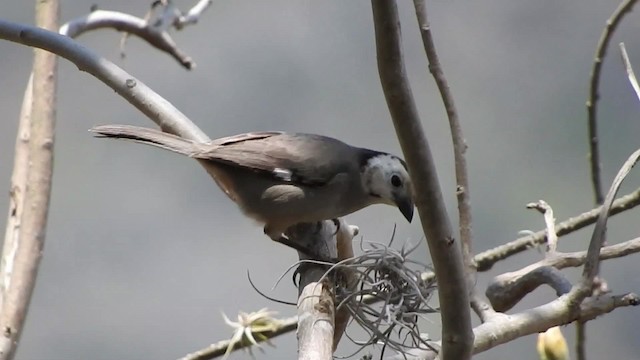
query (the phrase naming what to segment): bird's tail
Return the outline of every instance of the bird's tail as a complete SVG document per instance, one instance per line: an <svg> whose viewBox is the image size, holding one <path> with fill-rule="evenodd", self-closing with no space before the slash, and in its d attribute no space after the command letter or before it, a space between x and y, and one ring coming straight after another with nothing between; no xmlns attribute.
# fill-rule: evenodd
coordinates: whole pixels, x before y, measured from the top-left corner
<svg viewBox="0 0 640 360"><path fill-rule="evenodd" d="M153 129L126 125L105 125L94 127L88 131L94 133L96 137L112 138L130 140L140 143L150 145L185 155L189 156L193 154L195 150L195 143L178 136Z"/></svg>

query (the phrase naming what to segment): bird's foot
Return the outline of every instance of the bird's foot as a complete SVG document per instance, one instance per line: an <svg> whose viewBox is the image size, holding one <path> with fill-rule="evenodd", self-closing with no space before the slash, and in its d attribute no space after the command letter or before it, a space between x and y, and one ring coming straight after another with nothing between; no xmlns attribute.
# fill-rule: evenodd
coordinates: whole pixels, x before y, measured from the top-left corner
<svg viewBox="0 0 640 360"><path fill-rule="evenodd" d="M288 237L282 233L277 233L271 229L267 225L264 228L264 233L268 236L274 241L284 245L293 249L299 252L309 258L333 263L337 263L337 259L327 259L320 256L312 248L303 245L296 241L292 240Z"/></svg>

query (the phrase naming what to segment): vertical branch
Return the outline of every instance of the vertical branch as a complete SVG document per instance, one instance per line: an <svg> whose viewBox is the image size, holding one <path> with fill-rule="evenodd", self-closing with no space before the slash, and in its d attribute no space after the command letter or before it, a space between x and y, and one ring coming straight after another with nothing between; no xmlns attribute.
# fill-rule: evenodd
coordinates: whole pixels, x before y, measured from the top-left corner
<svg viewBox="0 0 640 360"><path fill-rule="evenodd" d="M601 176L601 165L598 141L597 124L597 104L599 97L599 85L602 66L611 38L625 14L631 11L637 0L623 0L608 20L599 40L590 76L590 83L589 96L586 103L588 115L589 156L591 171L591 178L593 187L595 203L600 206L604 200ZM576 355L578 360L582 360L586 359L585 350L586 335L585 322L579 320L576 324Z"/></svg>
<svg viewBox="0 0 640 360"><path fill-rule="evenodd" d="M297 333L298 343L298 360L331 360L333 351L337 345L334 341L335 309L333 289L335 285L326 277L327 266L317 263L302 263L298 269L299 274L298 325ZM324 221L317 224L298 224L288 230L287 235L319 259L331 259L337 257L337 239L333 236L337 230L332 221ZM309 255L299 252L300 261L307 259ZM319 229L313 229L319 226Z"/></svg>
<svg viewBox="0 0 640 360"><path fill-rule="evenodd" d="M600 259L599 255L604 242L605 233L610 210L614 199L620 186L625 178L640 158L640 150L636 150L626 161L620 169L613 182L604 201L590 241L582 276L582 280L578 297L580 301L591 294L595 277L599 274L599 270Z"/></svg>
<svg viewBox="0 0 640 360"><path fill-rule="evenodd" d="M428 244L437 278L442 318L442 360L454 359L461 360L470 359L473 336L470 320L469 298L466 284L464 267L459 242L454 237L442 196L433 158L421 125L416 106L409 85L403 59L399 19L395 0L372 0L379 76L399 141L408 164L410 174L415 192L415 200Z"/></svg>
<svg viewBox="0 0 640 360"><path fill-rule="evenodd" d="M0 343L0 359L10 359L14 357L26 317L34 287L44 244L49 204L53 165L53 154L56 90L56 72L57 60L56 55L40 50L34 50L33 79L33 101L31 115L27 181L20 231L11 274L0 315L0 323L3 337ZM36 24L40 27L53 30L58 28L59 5L57 0L37 0L36 5Z"/></svg>
<svg viewBox="0 0 640 360"><path fill-rule="evenodd" d="M472 244L472 220L468 174L465 154L467 149L454 99L438 58L427 14L425 0L414 0L414 5L420 29L423 44L429 63L429 70L433 76L442 98L449 121L454 153L455 169L457 184L457 195L460 226L460 235L465 263L469 270L474 270Z"/></svg>
<svg viewBox="0 0 640 360"><path fill-rule="evenodd" d="M610 40L625 14L631 11L637 0L624 0L618 7L607 21L598 43L590 77L590 85L589 96L586 104L588 113L588 132L590 148L590 156L591 174L596 204L602 204L604 197L601 180L601 167L598 142L597 127L597 104L599 97L598 93L602 64L607 51Z"/></svg>
<svg viewBox="0 0 640 360"><path fill-rule="evenodd" d="M10 193L10 202L2 253L3 254L0 264L0 308L2 310L10 283L14 265L21 225L21 219L24 207L24 198L26 189L28 169L29 145L31 121L32 102L33 76L31 75L29 79L24 93L19 122L15 147L14 165L11 178Z"/></svg>

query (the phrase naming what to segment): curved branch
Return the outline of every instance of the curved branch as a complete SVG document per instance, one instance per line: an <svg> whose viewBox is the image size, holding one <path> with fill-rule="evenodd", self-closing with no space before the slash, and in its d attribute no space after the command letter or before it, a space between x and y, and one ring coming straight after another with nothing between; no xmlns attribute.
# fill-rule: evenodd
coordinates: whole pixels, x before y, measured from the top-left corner
<svg viewBox="0 0 640 360"><path fill-rule="evenodd" d="M624 16L631 11L637 0L624 0L609 18L598 43L590 77L590 85L589 96L586 104L588 113L588 133L589 137L591 174L596 203L602 204L604 197L601 180L601 167L598 142L597 125L597 104L599 97L598 93L602 64L608 48L609 43L614 33Z"/></svg>
<svg viewBox="0 0 640 360"><path fill-rule="evenodd" d="M602 207L590 241L583 271L581 284L572 292L572 300L579 304L585 298L591 294L593 286L594 278L599 274L600 256L600 252L604 242L607 222L609 217L609 213L616 194L621 184L633 167L640 159L640 150L636 150L625 162L614 179L612 184L605 199Z"/></svg>
<svg viewBox="0 0 640 360"><path fill-rule="evenodd" d="M633 293L621 295L603 295L586 300L577 311L571 311L569 296L565 295L549 303L517 314L496 316L490 320L474 328L475 340L472 353L477 354L524 336L542 332L552 327L567 324L577 320L585 321L590 320L619 308L640 305L640 297ZM392 360L419 359L435 359L433 352L425 349L411 351L407 354L392 356Z"/></svg>
<svg viewBox="0 0 640 360"><path fill-rule="evenodd" d="M70 21L63 25L60 29L61 34L74 38L85 32L103 28L109 28L135 35L141 38L154 47L172 56L183 66L189 70L195 68L195 62L187 55L178 48L176 44L167 31L161 30L149 25L147 21L139 17L116 11L96 10L86 15Z"/></svg>
<svg viewBox="0 0 640 360"><path fill-rule="evenodd" d="M194 141L205 142L210 141L209 137L205 134L183 114L166 100L156 93L143 83L110 61L97 55L89 49L70 38L56 33L28 25L16 23L0 19L0 38L17 43L47 50L72 62L81 70L91 74L111 88L144 114L166 131Z"/></svg>
<svg viewBox="0 0 640 360"><path fill-rule="evenodd" d="M491 269L494 264L511 256L545 243L546 239L546 230L540 230L533 234L522 237L510 242L485 251L478 254L474 257L478 267L478 271L487 271ZM556 224L556 231L558 236L563 236L583 228L596 222L602 207L598 207L568 219L560 223ZM640 188L633 192L619 198L614 202L609 212L609 216L615 215L640 205Z"/></svg>

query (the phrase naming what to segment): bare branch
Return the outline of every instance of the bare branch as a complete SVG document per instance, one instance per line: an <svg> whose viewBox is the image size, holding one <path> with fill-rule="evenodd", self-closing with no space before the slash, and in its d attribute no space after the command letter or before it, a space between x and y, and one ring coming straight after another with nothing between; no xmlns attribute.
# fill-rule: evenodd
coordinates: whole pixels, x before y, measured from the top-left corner
<svg viewBox="0 0 640 360"><path fill-rule="evenodd" d="M598 93L602 64L606 55L607 49L612 36L623 18L627 13L631 11L637 0L624 0L618 7L607 21L606 25L602 33L596 49L596 52L590 78L590 86L589 97L586 104L588 113L588 127L590 150L590 155L591 173L596 203L602 204L604 197L601 180L601 166L599 153L597 129L597 102L599 97Z"/></svg>
<svg viewBox="0 0 640 360"><path fill-rule="evenodd" d="M414 5L420 29L423 44L429 63L429 69L434 78L442 98L449 121L454 153L455 169L457 184L457 195L460 231L463 259L470 272L470 290L472 290L475 268L473 257L472 215L471 211L469 181L465 154L467 149L467 145L464 138L453 96L445 76L437 54L429 22L427 16L427 8L424 0L414 0Z"/></svg>
<svg viewBox="0 0 640 360"><path fill-rule="evenodd" d="M587 251L579 251L581 252L563 253L559 253L555 256L551 256L517 271L503 274L500 281L506 283L510 281L518 281L519 277L538 267L547 266L552 266L559 270L569 267L577 267L583 265L586 259ZM623 257L627 255L640 252L640 237L618 244L602 247L600 255L601 260L613 259ZM225 340L212 345L206 348L188 355L180 360L203 360L215 358L223 355L230 344L230 340ZM496 312L483 300L479 296L475 296L471 303L473 308L479 315L483 322L492 321L496 318L504 317L505 315ZM281 324L277 331L270 333L264 335L269 339L295 330L297 326L297 317L293 317L279 320L278 323ZM380 300L375 297L365 296L362 301L366 304L370 304ZM422 273L422 279L428 282L433 281L434 277L433 273ZM240 349L251 344L238 344L233 349Z"/></svg>
<svg viewBox="0 0 640 360"><path fill-rule="evenodd" d="M343 219L339 219L339 229L336 235L337 257L338 261L342 261L354 257L353 242L353 238L358 235L359 229L357 226L349 225ZM348 310L346 307L336 308L335 320L335 324L333 344L333 351L335 351L346 328L351 318ZM357 284L357 278L353 270L345 268L340 270L343 277L346 291L354 291Z"/></svg>
<svg viewBox="0 0 640 360"><path fill-rule="evenodd" d="M34 52L33 75L33 88L28 151L28 165L22 215L17 246L15 252L11 251L4 263L14 264L11 270L7 268L5 274L11 278L3 284L7 287L0 314L0 326L3 336L0 342L0 359L12 359L15 355L24 325L36 280L45 240L53 171L53 155L56 101L57 57L53 54L38 50ZM57 0L36 1L36 25L46 29L58 29L59 5Z"/></svg>
<svg viewBox="0 0 640 360"><path fill-rule="evenodd" d="M329 360L333 359L334 312L334 297L330 290L333 286L329 282L326 277L322 282L318 283L314 282L310 283L303 288L300 295L298 305L298 359L303 360Z"/></svg>
<svg viewBox="0 0 640 360"><path fill-rule="evenodd" d="M626 13L630 12L637 0L623 0L608 20L599 40L590 76L590 83L589 96L586 103L588 116L589 155L594 196L596 204L602 204L604 199L601 176L601 164L599 152L597 125L597 104L599 97L599 85L602 65L611 39L619 24L622 20ZM585 324L580 321L576 324L577 330L577 339L576 344L578 360L586 360L584 347L585 341ZM604 244L604 233L602 238Z"/></svg>
<svg viewBox="0 0 640 360"><path fill-rule="evenodd" d="M546 230L541 230L533 234L525 236L511 242L477 254L474 259L478 266L478 271L488 271L496 263L511 256L542 244L546 241ZM556 225L556 231L558 236L563 236L583 228L594 223L597 219L602 207L598 207L568 219ZM640 205L640 188L630 193L621 197L614 202L609 212L610 217Z"/></svg>
<svg viewBox="0 0 640 360"><path fill-rule="evenodd" d="M528 293L548 281L552 282L551 286L560 294L565 293L564 286L566 285L562 279L555 279L557 274L549 274L546 281L533 282L535 281L530 279L524 280L529 274L551 267L560 270L569 267L578 267L585 263L587 256L587 251L581 251L570 253L558 253L545 257L545 259L515 271L502 274L494 278L488 286L487 291L487 296L498 311L505 311L514 305ZM630 254L640 252L640 237L618 244L600 248L600 259L603 260L622 257ZM542 270L548 273L550 270ZM528 284L520 284L525 281Z"/></svg>
<svg viewBox="0 0 640 360"><path fill-rule="evenodd" d="M507 276L499 276L494 279L488 287L485 294L490 301L494 309L499 312L505 312L509 310L514 306L525 296L540 286L546 284L553 288L558 296L568 293L571 289L572 285L569 281L560 271L553 267L549 266L540 266L517 277Z"/></svg>
<svg viewBox="0 0 640 360"><path fill-rule="evenodd" d="M577 320L590 320L621 307L634 306L640 305L640 297L633 293L622 295L605 295L589 298L579 307L578 311L572 311L569 295L565 295L549 303L517 314L499 316L474 328L475 339L472 353L476 354L486 351L499 345L504 344L521 337L545 331L552 327L567 324ZM391 357L395 360L406 359L430 359L434 358L432 350L421 349L413 351L404 358L404 354Z"/></svg>
<svg viewBox="0 0 640 360"><path fill-rule="evenodd" d="M531 209L535 209L542 213L543 213L546 227L547 231L547 256L553 256L557 251L557 244L558 238L555 227L555 220L552 209L544 200L540 200L535 203L530 203L525 206Z"/></svg>
<svg viewBox="0 0 640 360"><path fill-rule="evenodd" d="M621 53L622 60L626 70L630 84L631 84L638 99L640 100L640 86L638 83L637 79L633 70L632 65L623 42L622 41L619 45Z"/></svg>
<svg viewBox="0 0 640 360"><path fill-rule="evenodd" d="M599 254L604 241L605 232L610 209L621 184L632 168L640 158L640 150L636 150L623 165L616 176L606 197L597 220L590 242L584 267L581 284L573 292L572 299L578 303L592 292L594 277L599 274L599 269L600 259Z"/></svg>
<svg viewBox="0 0 640 360"><path fill-rule="evenodd" d="M20 233L22 215L24 208L24 198L26 190L27 178L29 163L29 145L31 126L31 116L33 97L33 75L30 75L23 99L18 127L15 149L14 162L11 180L9 213L8 215L5 235L2 252L3 255L0 266L0 309L2 309L11 279L11 275L13 271Z"/></svg>
<svg viewBox="0 0 640 360"><path fill-rule="evenodd" d="M32 26L12 22L0 19L0 38L25 45L40 48L54 53L72 62L82 71L90 73L115 91L166 131L194 141L209 142L209 137L205 134L183 114L166 100L160 96L140 81L132 76L110 61L97 55L87 48L68 37Z"/></svg>
<svg viewBox="0 0 640 360"><path fill-rule="evenodd" d="M400 25L395 0L372 0L373 15L376 41L378 68L382 86L401 147L407 161L412 182L415 188L415 200L428 244L438 281L442 320L443 343L442 356L445 360L453 359L462 360L470 358L470 351L473 340L466 277L459 242L455 240L449 219L444 204L432 155L422 128L414 100L409 85L404 65L401 42Z"/></svg>
<svg viewBox="0 0 640 360"><path fill-rule="evenodd" d="M175 42L166 30L160 30L154 26L150 26L148 22L141 18L121 12L101 10L96 10L82 17L69 21L60 28L60 33L69 37L74 38L85 32L102 28L110 28L140 37L158 50L165 52L173 57L184 67L189 70L195 68L196 64L192 59L178 48Z"/></svg>
<svg viewBox="0 0 640 360"><path fill-rule="evenodd" d="M212 344L205 348L186 355L178 360L207 360L219 357L224 356L232 344L230 340L225 340ZM271 331L262 333L263 337L254 339L259 343L273 338L280 335L294 331L297 327L298 318L296 316L276 321L279 325ZM232 351L241 349L254 345L249 342L242 342L240 343L235 343L231 349Z"/></svg>
<svg viewBox="0 0 640 360"><path fill-rule="evenodd" d="M471 302L471 306L474 311L478 316L483 323L489 321L494 317L499 315L493 308L492 306L483 299L475 292L472 296Z"/></svg>
<svg viewBox="0 0 640 360"><path fill-rule="evenodd" d="M624 295L605 295L589 299L583 303L578 314L571 315L570 302L567 295L542 306L480 325L475 329L476 339L474 346L474 353L478 353L520 337L543 331L554 326L567 324L578 319L585 320L591 320L603 314L610 312L619 307L636 306L640 305L640 298L635 294L628 294Z"/></svg>
<svg viewBox="0 0 640 360"><path fill-rule="evenodd" d="M213 2L213 0L199 0L187 13L182 15L175 21L174 25L176 29L180 30L186 26L196 24L199 20L204 11L208 9Z"/></svg>

